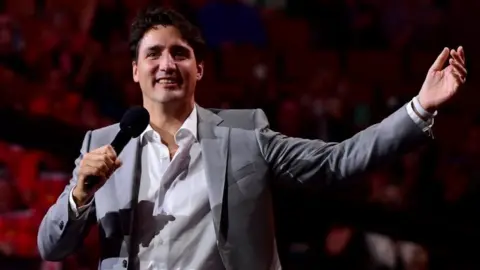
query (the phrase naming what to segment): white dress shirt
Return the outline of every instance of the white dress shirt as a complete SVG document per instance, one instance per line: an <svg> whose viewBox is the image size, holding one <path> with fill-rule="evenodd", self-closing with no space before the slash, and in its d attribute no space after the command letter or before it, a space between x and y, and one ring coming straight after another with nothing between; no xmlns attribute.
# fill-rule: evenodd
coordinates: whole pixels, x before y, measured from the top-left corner
<svg viewBox="0 0 480 270"><path fill-rule="evenodd" d="M161 141L160 135L149 126L140 137L142 147L141 164L142 175L139 191L139 206L143 202L150 203L153 208L153 213L145 213L141 211L140 220L136 223L142 225L138 228L141 233L140 239L147 238L147 243L139 243L139 249L140 269L176 269L215 270L224 268L216 244L216 236L208 198L208 191L200 144L197 139L197 111L195 107L192 112L175 135L175 141L179 148L171 161L168 149Z"/></svg>
<svg viewBox="0 0 480 270"><path fill-rule="evenodd" d="M192 112L174 136L175 141L179 148L171 161L168 147L161 142L161 136L149 126L140 136L141 152L141 180L139 190L139 218L136 222L140 233L138 238L139 251L140 269L163 270L208 270L224 269L216 244L216 236L208 198L208 191L200 145L197 138L197 110L195 106ZM77 209L71 192L70 197L71 209L77 216L90 206L91 202Z"/></svg>
<svg viewBox="0 0 480 270"><path fill-rule="evenodd" d="M140 136L140 142L142 147L141 162L141 181L139 191L139 205L145 205L140 211L138 224L140 224L139 249L140 269L150 269L154 270L175 269L215 270L224 268L216 246L216 237L208 199L208 191L201 150L197 135L197 110L195 106L194 109L175 135L175 140L179 148L171 161L168 149L161 141L160 135L149 126ZM417 125L425 132L430 132L435 114L432 114L423 109L416 96L406 107L408 114ZM77 217L90 206L91 202L77 209L71 190L69 203L72 211Z"/></svg>
<svg viewBox="0 0 480 270"><path fill-rule="evenodd" d="M427 111L421 106L417 96L412 99L412 100L406 107L409 115L412 119L422 130L423 131L427 133L432 137L433 137L433 133L431 129L434 123L434 118L437 114L437 111L433 112L435 113L430 113Z"/></svg>

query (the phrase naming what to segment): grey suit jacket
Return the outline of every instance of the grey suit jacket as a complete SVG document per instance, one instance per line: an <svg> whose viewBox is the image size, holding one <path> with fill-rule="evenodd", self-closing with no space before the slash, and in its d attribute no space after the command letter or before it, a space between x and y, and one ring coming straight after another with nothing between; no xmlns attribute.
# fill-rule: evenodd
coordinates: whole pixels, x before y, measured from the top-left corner
<svg viewBox="0 0 480 270"><path fill-rule="evenodd" d="M404 106L379 123L368 128L349 139L339 143L327 143L322 141L287 137L269 129L268 121L262 110L208 110L198 107L198 134L204 157L210 203L217 235L217 244L225 269L261 270L270 268L276 252L270 189L270 181L293 181L323 185L328 185L338 181L348 181L350 176L364 171L389 157L399 155L429 138L412 120ZM118 124L86 133L72 179L58 199L45 216L38 231L38 246L41 256L47 260L61 260L73 253L81 243L92 223L99 223L101 251L100 269L123 269L128 265L131 233L135 233L134 222L136 199L134 183L139 182L138 159L139 139L133 139L119 156L123 161L123 166L116 171L102 188L96 192L93 205L78 218L74 218L70 210L68 200L70 190L75 186L78 166L83 155L90 150L110 143L119 129Z"/></svg>

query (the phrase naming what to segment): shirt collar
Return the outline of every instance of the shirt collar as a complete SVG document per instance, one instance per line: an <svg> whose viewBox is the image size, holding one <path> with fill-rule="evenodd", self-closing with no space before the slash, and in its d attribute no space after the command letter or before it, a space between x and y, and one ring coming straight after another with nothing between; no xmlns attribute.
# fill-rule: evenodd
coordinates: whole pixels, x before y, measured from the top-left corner
<svg viewBox="0 0 480 270"><path fill-rule="evenodd" d="M174 137L177 144L186 137L193 136L194 140L197 141L197 126L198 120L197 109L196 104L190 114L176 133ZM142 145L149 141L156 140L160 141L160 135L156 133L150 125L145 129L140 136L140 141ZM158 135L158 139L153 136Z"/></svg>

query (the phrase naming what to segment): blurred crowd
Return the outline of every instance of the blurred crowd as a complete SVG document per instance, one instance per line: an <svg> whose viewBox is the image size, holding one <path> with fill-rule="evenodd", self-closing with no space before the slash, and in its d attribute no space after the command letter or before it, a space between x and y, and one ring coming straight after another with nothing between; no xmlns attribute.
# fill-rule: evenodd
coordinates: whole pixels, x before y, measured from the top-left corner
<svg viewBox="0 0 480 270"><path fill-rule="evenodd" d="M477 237L474 218L476 211L480 129L475 89L476 79L471 74L475 72L476 14L480 4L473 0L158 0L5 0L0 3L0 113L15 129L3 125L0 135L0 217L0 269L96 269L95 229L77 255L62 263L41 262L36 251L36 234L41 217L62 191L70 176L73 163L70 153L62 153L60 144L79 149L83 132L117 122L127 107L141 104L141 91L131 78L131 62L128 52L128 24L140 6L153 3L175 8L201 28L210 49L206 62L206 75L197 88L197 103L206 108L262 108L268 115L272 128L287 135L332 141L340 141L378 121L410 100L418 91L429 67L443 47L464 45L470 72L467 86L458 100L440 112L434 127L436 140L423 148L392 161L381 168L351 181L353 185L317 189L277 186L276 201L279 247L284 269L475 269L479 266L473 251ZM32 144L43 132L57 139ZM58 132L75 136L54 136Z"/></svg>

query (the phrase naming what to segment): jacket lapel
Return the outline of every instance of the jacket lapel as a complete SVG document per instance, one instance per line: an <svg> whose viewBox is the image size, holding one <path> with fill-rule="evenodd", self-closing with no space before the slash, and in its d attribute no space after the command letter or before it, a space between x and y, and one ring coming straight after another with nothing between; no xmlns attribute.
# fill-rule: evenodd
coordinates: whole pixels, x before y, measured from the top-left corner
<svg viewBox="0 0 480 270"><path fill-rule="evenodd" d="M198 116L198 135L201 146L208 187L209 201L213 216L217 236L224 236L217 238L220 240L226 236L226 232L224 226L228 220L222 220L227 211L222 210L222 204L227 194L224 190L226 187L225 183L226 179L227 167L229 135L230 128L217 126L224 121L217 115L207 110L197 106Z"/></svg>
<svg viewBox="0 0 480 270"><path fill-rule="evenodd" d="M226 179L230 128L218 126L223 122L222 118L212 112L197 105L198 123L198 136L201 146L205 169L209 201L211 209L219 246L223 246L227 233L228 220L226 216L227 212L226 210L227 204L223 205L222 202L226 201L225 183ZM120 208L135 208L138 199L139 185L141 175L139 149L139 138L130 141L123 151L120 155L124 165L117 170L114 175L119 178L114 181L110 181L115 183L116 196L119 200ZM135 211L132 211L131 221L135 220ZM135 253L130 244L129 249L129 254ZM134 226L132 223L130 229L130 235Z"/></svg>
<svg viewBox="0 0 480 270"><path fill-rule="evenodd" d="M139 163L140 165L139 154L139 138L135 138L130 141L125 147L123 151L120 153L119 158L123 163L121 167L115 172L115 179L114 183L117 195L116 198L119 198L119 203L120 209L132 208L132 204L134 204L137 202L132 202L132 188L135 189L133 186L134 183L139 184L140 178Z"/></svg>

